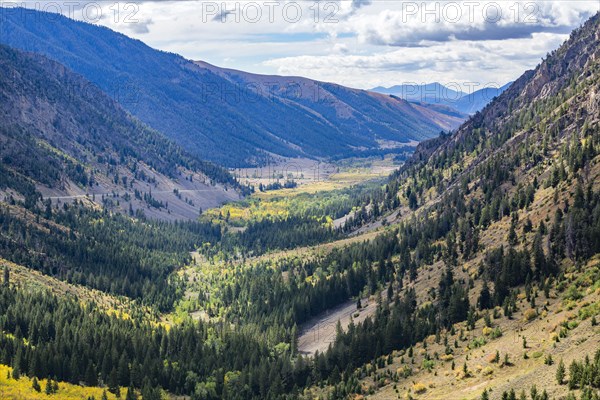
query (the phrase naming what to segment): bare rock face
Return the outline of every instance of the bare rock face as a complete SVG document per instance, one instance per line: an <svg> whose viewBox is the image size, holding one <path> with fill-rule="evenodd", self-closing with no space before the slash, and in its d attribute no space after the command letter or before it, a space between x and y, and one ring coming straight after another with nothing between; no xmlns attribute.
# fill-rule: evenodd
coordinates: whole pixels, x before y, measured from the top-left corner
<svg viewBox="0 0 600 400"><path fill-rule="evenodd" d="M549 54L546 58L535 70L527 71L497 98L463 124L454 135L429 141L421 144L409 165L420 162L425 162L432 154L437 154L459 145L465 141L472 140L474 135L491 137L502 133L507 136L509 131L514 133L520 129L521 121L515 120L515 115L525 107L536 102L546 101L556 95L574 95L568 89L577 84L586 89L580 93L575 93L574 96L585 96L587 98L569 102L560 119L549 124L546 128L558 130L560 134L564 135L573 130L581 119L590 116L598 120L600 108L600 84L597 78L600 71L600 12L590 19L580 28L574 31L566 42L558 49ZM534 113L528 117L537 124L541 120ZM488 154L480 154L478 159L484 159Z"/></svg>
<svg viewBox="0 0 600 400"><path fill-rule="evenodd" d="M550 72L547 64L541 65L533 79L527 86L525 95L529 98L541 97L542 98L547 97L551 91L551 87L547 84L551 81Z"/></svg>
<svg viewBox="0 0 600 400"><path fill-rule="evenodd" d="M565 86L572 79L579 74L589 70L591 64L595 62L600 51L598 44L600 32L599 33L598 14L591 19L582 27L574 32L566 43L560 48L550 54L547 58L535 71L535 75L526 90L526 98L530 100L546 98L555 94Z"/></svg>
<svg viewBox="0 0 600 400"><path fill-rule="evenodd" d="M600 115L600 94L597 89L593 89L595 90L591 91L589 99L587 103L587 106L589 110L591 115Z"/></svg>

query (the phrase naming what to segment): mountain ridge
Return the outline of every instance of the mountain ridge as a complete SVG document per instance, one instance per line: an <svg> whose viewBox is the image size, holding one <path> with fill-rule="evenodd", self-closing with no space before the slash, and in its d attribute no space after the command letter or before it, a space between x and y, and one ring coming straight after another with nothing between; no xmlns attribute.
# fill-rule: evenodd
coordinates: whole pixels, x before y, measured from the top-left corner
<svg viewBox="0 0 600 400"><path fill-rule="evenodd" d="M106 28L75 21L59 15L21 9L5 9L0 11L0 41L23 50L42 53L81 74L120 101L121 105L142 121L173 139L191 153L205 159L235 167L260 164L269 159L271 153L286 157L308 156L314 158L342 157L360 154L357 149L378 149L378 140L390 140L402 143L433 137L445 128L404 103L329 84L322 85L325 95L334 99L336 108L343 103L351 103L351 108L345 107L345 113L337 115L335 107L325 102L304 100L302 104L282 95L275 97L256 96L248 87L236 85L229 80L180 56L155 50L137 40L130 39ZM440 116L439 121L448 118Z"/></svg>
<svg viewBox="0 0 600 400"><path fill-rule="evenodd" d="M356 94L360 93L365 95L364 99L378 99L391 113L392 105L396 104L406 113L416 118L424 114L433 114L430 118L443 130L452 130L458 127L466 116L458 112L444 109L427 104L420 104L396 97L366 90L349 88L334 83L319 81L299 76L268 75L251 73L233 69L218 67L204 61L195 61L195 64L227 79L233 83L255 89L258 87L257 92L264 92L283 101L298 103L309 110L311 102L334 105L334 110L341 118L348 117L355 113L361 113L358 109L361 105L355 102L351 103L345 102L336 97L336 94L345 91ZM390 120L390 125L394 121Z"/></svg>

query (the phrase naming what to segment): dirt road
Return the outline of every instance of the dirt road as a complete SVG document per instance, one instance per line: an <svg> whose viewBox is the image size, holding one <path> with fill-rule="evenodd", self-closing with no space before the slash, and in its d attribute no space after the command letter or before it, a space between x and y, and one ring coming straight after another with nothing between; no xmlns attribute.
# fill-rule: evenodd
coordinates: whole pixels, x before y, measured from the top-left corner
<svg viewBox="0 0 600 400"><path fill-rule="evenodd" d="M375 300L364 299L361 300L363 307L361 310L357 310L355 301L349 301L314 318L305 324L300 334L298 342L298 350L304 355L314 355L316 351L322 352L328 349L329 344L335 341L337 321L340 321L342 329L346 330L352 317L355 323L362 322L369 316L374 314L377 306Z"/></svg>

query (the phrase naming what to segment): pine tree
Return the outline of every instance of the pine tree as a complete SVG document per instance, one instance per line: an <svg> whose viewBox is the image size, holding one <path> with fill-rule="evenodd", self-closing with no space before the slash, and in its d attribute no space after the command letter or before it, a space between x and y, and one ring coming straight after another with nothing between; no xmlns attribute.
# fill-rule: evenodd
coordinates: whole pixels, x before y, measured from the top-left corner
<svg viewBox="0 0 600 400"><path fill-rule="evenodd" d="M143 399L146 400L161 400L161 398L160 389L151 387L148 382L146 382L143 387L141 393Z"/></svg>
<svg viewBox="0 0 600 400"><path fill-rule="evenodd" d="M48 377L46 381L45 388L45 393L46 395L50 395L53 393L53 389L50 376Z"/></svg>
<svg viewBox="0 0 600 400"><path fill-rule="evenodd" d="M8 266L6 264L4 267L4 276L3 283L5 286L9 286L10 280L10 270Z"/></svg>
<svg viewBox="0 0 600 400"><path fill-rule="evenodd" d="M13 368L12 375L13 379L17 380L20 379L22 371L21 368L23 361L23 346L19 344L16 351L13 363ZM22 337L20 333L19 325L16 326L15 333L15 337L20 338Z"/></svg>
<svg viewBox="0 0 600 400"><path fill-rule="evenodd" d="M290 353L294 358L296 356L298 349L298 329L296 324L294 324L292 328L290 336L291 336L291 340Z"/></svg>
<svg viewBox="0 0 600 400"><path fill-rule="evenodd" d="M126 400L137 400L137 396L133 387L130 386L127 390Z"/></svg>
<svg viewBox="0 0 600 400"><path fill-rule="evenodd" d="M41 388L38 381L36 377L34 377L32 381L32 388L37 392L41 392Z"/></svg>
<svg viewBox="0 0 600 400"><path fill-rule="evenodd" d="M487 280L488 279L484 280L484 281L480 295L478 299L478 306L480 310L488 309L492 307L492 297L489 288Z"/></svg>
<svg viewBox="0 0 600 400"><path fill-rule="evenodd" d="M559 385L563 385L564 384L565 372L565 366L563 360L561 359L558 365L556 373L556 378L557 382Z"/></svg>
<svg viewBox="0 0 600 400"><path fill-rule="evenodd" d="M12 378L16 380L20 379L20 372L19 367L16 363L12 371Z"/></svg>
<svg viewBox="0 0 600 400"><path fill-rule="evenodd" d="M87 386L97 386L98 382L98 377L96 371L92 362L90 361L88 364L85 374L85 382Z"/></svg>
<svg viewBox="0 0 600 400"><path fill-rule="evenodd" d="M109 391L110 392L116 395L121 393L120 392L118 374L116 368L113 367L109 375L108 383L108 387Z"/></svg>
<svg viewBox="0 0 600 400"><path fill-rule="evenodd" d="M484 389L484 391L481 396L481 400L489 400L489 395L487 389Z"/></svg>
<svg viewBox="0 0 600 400"><path fill-rule="evenodd" d="M511 246L512 246L516 245L517 241L517 236L516 231L515 224L513 221L510 226L508 237L508 241Z"/></svg>
<svg viewBox="0 0 600 400"><path fill-rule="evenodd" d="M130 372L129 367L125 353L123 353L120 358L117 371L119 386L123 386L123 387L127 386L130 382Z"/></svg>
<svg viewBox="0 0 600 400"><path fill-rule="evenodd" d="M497 350L494 357L493 361L494 363L498 363L500 359L500 355L498 350Z"/></svg>

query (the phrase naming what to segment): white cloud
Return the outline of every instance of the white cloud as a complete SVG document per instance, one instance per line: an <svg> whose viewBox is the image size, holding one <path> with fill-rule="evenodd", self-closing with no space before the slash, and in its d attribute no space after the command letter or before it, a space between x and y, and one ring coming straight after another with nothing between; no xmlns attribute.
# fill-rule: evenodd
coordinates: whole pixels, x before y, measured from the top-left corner
<svg viewBox="0 0 600 400"><path fill-rule="evenodd" d="M566 35L542 33L534 35L533 39L511 39L503 41L473 42L456 41L434 44L428 47L406 48L397 48L365 55L337 54L322 56L310 56L284 57L265 61L266 65L276 69L279 74L294 75L303 74L311 78L326 81L332 81L355 87L368 88L381 85L387 86L404 83L425 83L437 81L444 83L455 82L468 91L468 87L475 83L481 87L493 84L503 84L518 77L527 69L533 68L547 52L555 48L565 39Z"/></svg>
<svg viewBox="0 0 600 400"><path fill-rule="evenodd" d="M526 69L534 67L545 54L558 46L570 31L599 9L600 3L594 0L574 1L481 1L468 8L476 2L449 1L363 0L280 0L276 6L267 6L268 0L213 0L168 1L139 1L132 10L131 3L101 2L104 19L97 22L139 39L156 48L181 54L187 58L204 60L214 64L261 73L294 74L366 88L382 84L395 84L407 81L415 82L468 80L505 82L516 78ZM301 18L292 18L298 6ZM500 4L500 15L494 14ZM76 9L82 11L86 2ZM115 18L115 5L119 13Z"/></svg>
<svg viewBox="0 0 600 400"><path fill-rule="evenodd" d="M348 47L346 44L342 43L338 43L334 44L332 49L332 53L337 54L347 54L349 51Z"/></svg>
<svg viewBox="0 0 600 400"><path fill-rule="evenodd" d="M362 43L367 43L376 45L408 47L426 46L432 43L456 40L472 40L481 41L520 38L531 38L533 34L543 32L566 33L599 10L599 3L592 1L520 2L489 2L426 1L421 2L403 1L388 2L386 7L374 13L361 12L351 16L337 26L329 27L339 32L354 33Z"/></svg>

